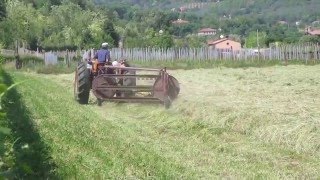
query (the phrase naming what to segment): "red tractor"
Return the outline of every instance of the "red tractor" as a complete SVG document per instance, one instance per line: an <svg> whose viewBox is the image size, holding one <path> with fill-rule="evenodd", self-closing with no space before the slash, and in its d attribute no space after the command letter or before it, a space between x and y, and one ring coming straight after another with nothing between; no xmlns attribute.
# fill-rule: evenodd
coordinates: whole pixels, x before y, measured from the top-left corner
<svg viewBox="0 0 320 180"><path fill-rule="evenodd" d="M110 63L102 64L98 64L94 62L90 65L85 62L79 62L75 72L74 93L75 99L81 104L88 104L90 92L91 89L97 100L99 106L104 101L133 102L154 102L163 103L166 108L170 107L172 100L176 99L180 91L180 87L178 81L172 76L166 72L166 68L160 69L140 68L130 67L126 61L121 61L118 65L114 66Z"/></svg>

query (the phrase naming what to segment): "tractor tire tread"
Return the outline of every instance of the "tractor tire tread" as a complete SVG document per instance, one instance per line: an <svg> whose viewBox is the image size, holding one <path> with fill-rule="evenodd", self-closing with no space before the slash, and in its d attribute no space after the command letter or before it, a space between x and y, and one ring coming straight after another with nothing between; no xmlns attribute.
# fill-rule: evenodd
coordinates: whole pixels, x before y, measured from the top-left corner
<svg viewBox="0 0 320 180"><path fill-rule="evenodd" d="M82 62L80 62L77 67L76 72L78 74L76 74L78 78L76 79L77 87L76 91L77 91L75 95L76 95L76 100L81 104L88 104L90 91L91 87L90 80L90 70L86 68L86 63Z"/></svg>

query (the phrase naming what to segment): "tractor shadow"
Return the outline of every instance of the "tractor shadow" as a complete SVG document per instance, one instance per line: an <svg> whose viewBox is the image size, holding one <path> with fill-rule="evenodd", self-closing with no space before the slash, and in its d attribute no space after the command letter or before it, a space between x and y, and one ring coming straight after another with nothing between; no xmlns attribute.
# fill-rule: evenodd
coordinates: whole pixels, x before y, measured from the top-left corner
<svg viewBox="0 0 320 180"><path fill-rule="evenodd" d="M49 153L49 149L43 141L38 132L30 116L30 113L26 110L26 106L21 100L21 96L14 88L8 91L3 101L3 107L6 112L6 116L8 124L8 126L11 130L11 135L14 141L12 147L13 161L13 166L10 172L6 174L6 177L10 179L58 179L55 170L55 165ZM8 74L4 74L7 85L14 83Z"/></svg>

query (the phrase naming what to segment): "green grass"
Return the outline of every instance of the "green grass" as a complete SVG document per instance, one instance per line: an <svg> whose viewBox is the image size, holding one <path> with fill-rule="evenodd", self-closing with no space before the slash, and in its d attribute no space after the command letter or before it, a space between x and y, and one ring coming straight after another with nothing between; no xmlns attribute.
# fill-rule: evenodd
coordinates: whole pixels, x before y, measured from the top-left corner
<svg viewBox="0 0 320 180"><path fill-rule="evenodd" d="M70 63L69 67L64 63L62 62L57 63L59 64L53 65L43 66L39 66L35 68L37 73L42 74L66 74L71 73L75 70L77 63L75 62Z"/></svg>
<svg viewBox="0 0 320 180"><path fill-rule="evenodd" d="M86 179L90 178L103 179L207 179L225 178L240 179L246 178L255 179L320 179L320 117L319 66L292 65L259 68L249 67L245 69L219 67L211 69L177 70L169 72L180 81L181 93L170 109L166 111L162 105L115 103L105 103L99 108L92 96L89 105L79 105L73 99L73 74L50 75L22 72L10 72L15 81L29 80L17 87L17 93L10 102L21 110L11 112L17 116L22 113L23 118L17 120L33 126L26 126L20 131L33 132L34 139L29 144L30 149L40 149L37 161L45 165L38 174L26 173L25 177L46 177ZM37 167L34 163L27 161L28 167L36 171Z"/></svg>
<svg viewBox="0 0 320 180"><path fill-rule="evenodd" d="M0 176L12 179L20 179L41 178L46 177L51 178L55 177L54 174L53 163L51 163L47 150L49 149L43 143L33 122L28 115L29 113L25 105L21 101L21 95L14 88L10 88L2 98L2 104L5 115L0 121L1 125L4 124L7 129L9 130L7 136L2 136L0 142L2 148L0 162L1 162L0 169ZM13 83L11 77L6 73L2 73L1 76L4 82L9 85ZM15 87L19 86L20 84L15 84Z"/></svg>
<svg viewBox="0 0 320 180"><path fill-rule="evenodd" d="M43 59L38 57L32 56L21 56L20 59L24 64L43 64ZM15 62L16 58L17 57L13 56L0 55L3 59L3 62L7 63L11 62Z"/></svg>
<svg viewBox="0 0 320 180"><path fill-rule="evenodd" d="M9 123L7 120L6 111L2 108L3 106L3 101L2 101L8 86L10 86L12 82L9 82L9 80L7 74L3 70L1 66L0 69L0 175L4 174L3 173L3 172L7 172L13 165L14 164L13 160L12 147L11 149L14 140L13 139L11 135L11 130L9 127Z"/></svg>
<svg viewBox="0 0 320 180"><path fill-rule="evenodd" d="M59 61L57 64L53 65L45 65L42 63L38 63L28 62L24 63L21 69L19 69L19 71L26 72L35 72L39 74L67 74L72 73L75 69L77 65L77 63L76 61L72 61L69 66L67 65L63 62ZM15 65L12 61L11 63L9 62L4 65L8 71L15 71Z"/></svg>

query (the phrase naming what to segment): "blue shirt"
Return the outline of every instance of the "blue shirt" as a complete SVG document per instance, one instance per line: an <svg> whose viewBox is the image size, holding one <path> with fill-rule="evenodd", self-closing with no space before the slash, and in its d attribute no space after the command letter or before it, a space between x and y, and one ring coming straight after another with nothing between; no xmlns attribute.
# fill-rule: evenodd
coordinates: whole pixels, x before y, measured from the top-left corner
<svg viewBox="0 0 320 180"><path fill-rule="evenodd" d="M96 53L94 58L97 59L98 59L99 64L100 63L104 63L111 60L110 57L110 51L107 49L101 49L96 52L98 53Z"/></svg>

